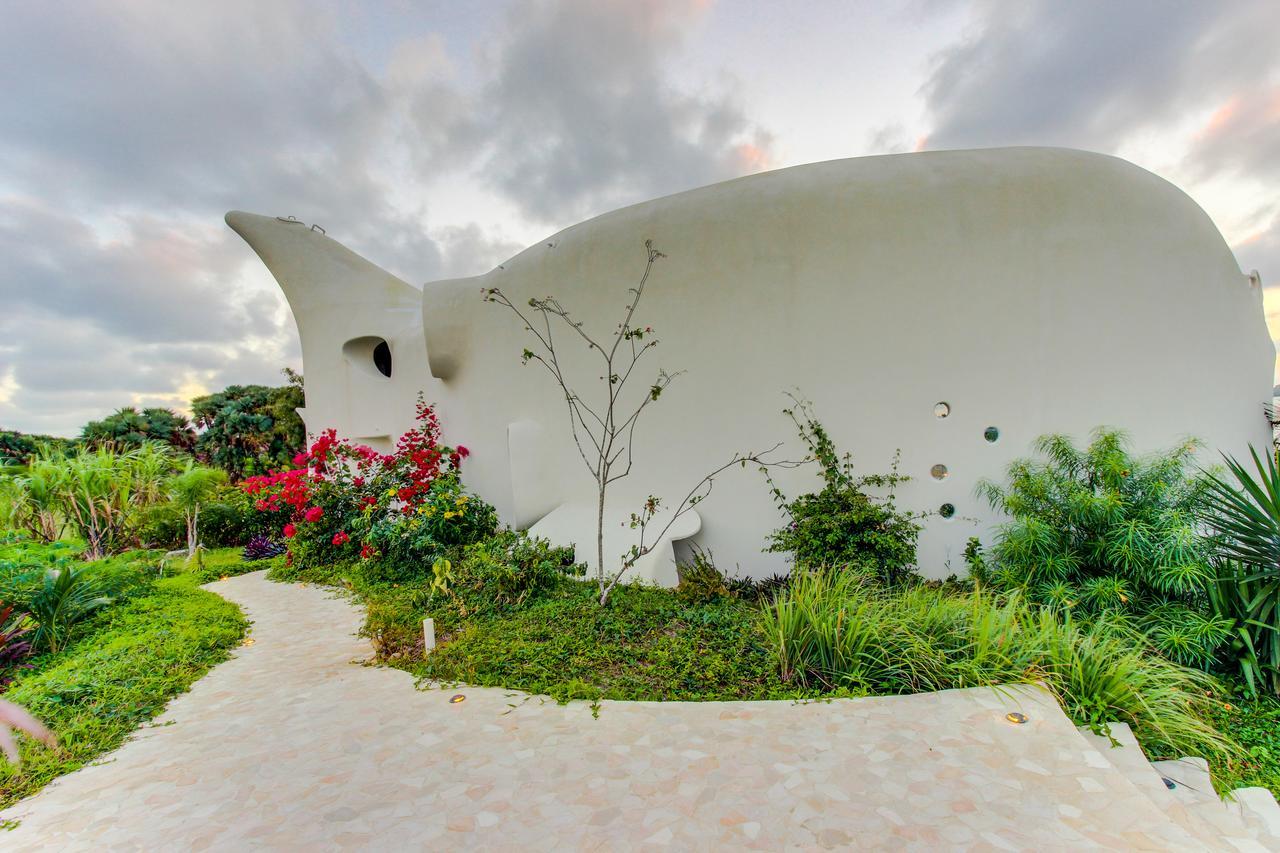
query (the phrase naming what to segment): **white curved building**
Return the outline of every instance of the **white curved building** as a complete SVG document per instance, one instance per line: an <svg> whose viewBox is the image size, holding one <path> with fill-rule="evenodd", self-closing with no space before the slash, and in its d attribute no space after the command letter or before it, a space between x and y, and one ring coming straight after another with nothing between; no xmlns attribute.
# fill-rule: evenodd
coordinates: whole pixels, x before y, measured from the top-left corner
<svg viewBox="0 0 1280 853"><path fill-rule="evenodd" d="M761 449L786 440L785 456L803 454L781 409L798 389L862 473L886 470L897 450L910 481L898 494L902 507L925 511L954 507L953 517L930 516L920 540L920 570L933 577L961 571L963 544L995 521L973 494L977 479L996 476L1038 436L1051 430L1083 437L1099 424L1124 428L1140 450L1160 450L1189 435L1235 455L1271 439L1262 406L1271 399L1275 352L1266 327L1257 277L1245 276L1208 215L1177 187L1121 159L1065 149L1013 148L868 157L806 165L737 179L610 212L555 234L483 276L411 286L306 226L233 211L226 220L256 250L280 283L292 307L302 338L309 431L332 426L356 440L384 446L411 423L416 392L438 403L448 438L472 448L466 479L508 522L581 544L594 541L594 485L570 439L563 398L545 372L519 363L528 335L508 310L482 301L482 289L499 286L515 303L553 294L591 329L609 335L644 267L646 238L663 252L636 317L662 339L649 368L686 371L646 414L636 437L637 468L611 501L608 552L621 555L632 533L620 524L648 493L674 501L736 450ZM712 550L721 568L758 576L786 569L782 555L761 553L766 535L782 522L758 473L727 472L681 534ZM662 549L636 571L661 583L675 580L670 549ZM817 487L810 469L778 476L790 493ZM585 346L579 359L581 388L595 388Z"/></svg>

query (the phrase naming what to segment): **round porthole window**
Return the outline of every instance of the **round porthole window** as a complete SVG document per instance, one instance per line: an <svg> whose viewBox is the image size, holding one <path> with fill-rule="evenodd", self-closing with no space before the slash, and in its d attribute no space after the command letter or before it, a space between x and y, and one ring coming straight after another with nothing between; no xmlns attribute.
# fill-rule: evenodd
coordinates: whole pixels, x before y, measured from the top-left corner
<svg viewBox="0 0 1280 853"><path fill-rule="evenodd" d="M953 504L949 503L943 503L938 510L940 516L945 519L949 519L953 517L955 513L955 508Z"/></svg>
<svg viewBox="0 0 1280 853"><path fill-rule="evenodd" d="M935 417L941 419L948 417L951 411L949 403L941 401L935 404L934 411Z"/></svg>
<svg viewBox="0 0 1280 853"><path fill-rule="evenodd" d="M997 442L1000 436L1000 433L998 428L994 426L988 426L984 431L983 435L985 440L989 443L993 443Z"/></svg>
<svg viewBox="0 0 1280 853"><path fill-rule="evenodd" d="M947 466L940 464L936 464L932 466L930 473L932 477L937 480L944 480L949 474Z"/></svg>

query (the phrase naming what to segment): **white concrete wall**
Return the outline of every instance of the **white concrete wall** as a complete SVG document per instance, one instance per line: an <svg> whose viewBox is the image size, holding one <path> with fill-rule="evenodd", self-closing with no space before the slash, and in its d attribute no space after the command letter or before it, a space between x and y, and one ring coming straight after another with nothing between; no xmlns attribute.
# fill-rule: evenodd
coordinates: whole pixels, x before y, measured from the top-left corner
<svg viewBox="0 0 1280 853"><path fill-rule="evenodd" d="M334 254L328 238L293 232L290 250L263 250L289 225L265 223L259 235L228 217L281 279L302 329L310 429L319 429L321 414L350 435L369 434L367 420L386 410L391 431L419 387L439 402L448 436L473 448L467 481L510 521L526 524L560 504L585 500L594 485L569 441L564 405L548 375L518 363L526 335L509 311L481 300L481 288L499 286L515 301L553 294L600 335L612 328L643 268L646 237L665 253L650 282L636 322L655 327L662 342L650 366L686 371L649 412L637 436L637 468L615 510L623 518L649 492L673 499L737 450L761 449L783 439L792 458L803 452L781 410L788 389L803 393L861 472L883 471L901 449L901 471L915 479L899 492L902 506L922 511L954 503L956 519L929 519L919 547L922 571L934 577L961 570L964 542L994 520L972 493L979 477L995 477L1040 434L1059 430L1082 438L1100 423L1125 428L1142 451L1163 448L1191 434L1234 454L1270 438L1261 405L1271 398L1274 355L1257 288L1252 286L1207 215L1176 187L1120 159L1070 150L1020 148L899 155L826 162L752 176L621 209L564 230L481 277L430 283L422 291L423 326L434 379L413 372L373 391L353 381L335 355L349 336L374 333L410 299L363 268L345 290L342 271L297 273L311 253ZM750 470L729 472L699 509L703 523L696 541L713 551L720 566L756 576L786 569L782 556L759 553L767 533L781 522L759 476ZM397 333L397 369L416 353L408 323ZM569 350L585 389L595 376L584 347ZM778 478L792 492L817 487L812 471ZM928 472L938 462L951 473L939 483ZM995 445L982 438L988 425L1001 430ZM950 417L933 416L938 401L950 403Z"/></svg>

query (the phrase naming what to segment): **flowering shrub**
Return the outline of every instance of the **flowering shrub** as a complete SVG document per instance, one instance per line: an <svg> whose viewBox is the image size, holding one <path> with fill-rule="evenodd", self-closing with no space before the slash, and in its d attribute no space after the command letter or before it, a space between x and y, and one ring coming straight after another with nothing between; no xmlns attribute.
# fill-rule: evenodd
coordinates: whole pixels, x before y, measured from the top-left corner
<svg viewBox="0 0 1280 853"><path fill-rule="evenodd" d="M464 446L449 447L441 443L441 429L434 408L419 399L416 427L400 437L394 452L386 455L338 437L335 430L328 429L294 459L295 468L246 479L242 489L254 499L256 509L275 518L275 527L289 544L288 564L299 569L360 560L406 564L395 571L421 575L433 560L447 548L468 544L493 533L498 522L493 507L464 492L459 477L461 463L470 453Z"/></svg>

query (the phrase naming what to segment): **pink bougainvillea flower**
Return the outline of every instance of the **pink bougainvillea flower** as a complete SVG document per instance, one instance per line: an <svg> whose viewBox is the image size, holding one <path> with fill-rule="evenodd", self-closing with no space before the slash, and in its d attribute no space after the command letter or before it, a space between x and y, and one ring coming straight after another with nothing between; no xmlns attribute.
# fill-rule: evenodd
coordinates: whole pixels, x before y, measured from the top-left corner
<svg viewBox="0 0 1280 853"><path fill-rule="evenodd" d="M304 517L307 522L315 522L324 516L324 509L318 506L314 506L306 510Z"/></svg>
<svg viewBox="0 0 1280 853"><path fill-rule="evenodd" d="M293 457L293 463L297 466L304 466L308 460L308 455L305 451L301 451Z"/></svg>
<svg viewBox="0 0 1280 853"><path fill-rule="evenodd" d="M334 535L332 539L332 544L339 547L349 541L349 535L344 531L340 531Z"/></svg>
<svg viewBox="0 0 1280 853"><path fill-rule="evenodd" d="M468 448L462 445L457 445L456 451L458 456L463 459L467 458L471 454Z"/></svg>
<svg viewBox="0 0 1280 853"><path fill-rule="evenodd" d="M284 525L282 532L285 538L292 538L296 535L297 531L296 525L291 522Z"/></svg>

